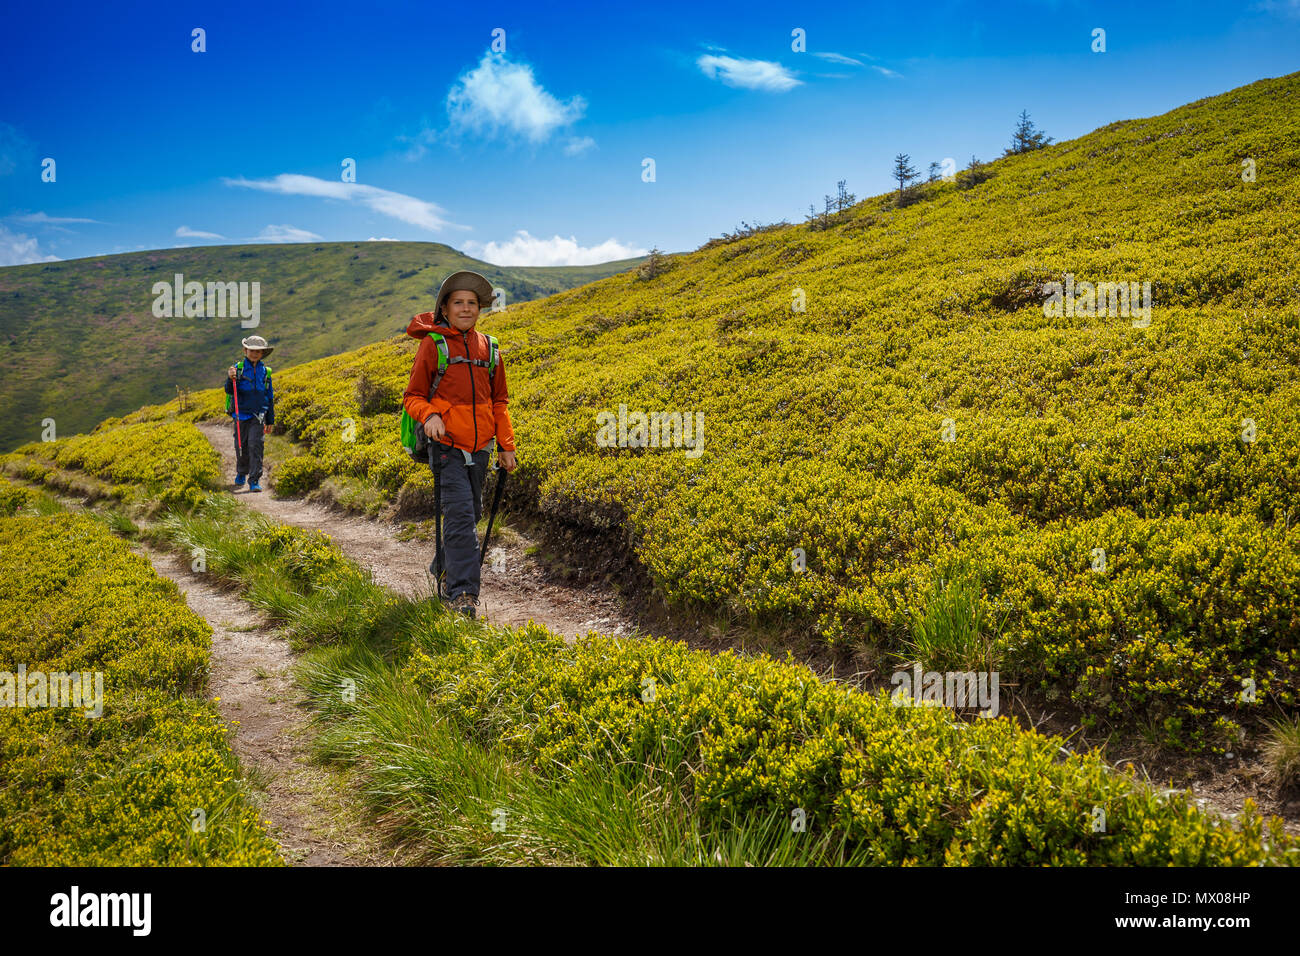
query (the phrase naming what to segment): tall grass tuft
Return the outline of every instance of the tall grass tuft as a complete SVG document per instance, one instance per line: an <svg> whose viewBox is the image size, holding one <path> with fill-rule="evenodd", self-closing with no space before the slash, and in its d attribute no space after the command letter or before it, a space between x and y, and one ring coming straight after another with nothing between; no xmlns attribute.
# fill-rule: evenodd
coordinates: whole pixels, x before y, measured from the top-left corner
<svg viewBox="0 0 1300 956"><path fill-rule="evenodd" d="M995 624L981 598L982 586L978 575L965 565L959 565L947 575L933 579L921 606L913 609L910 622L911 639L907 644L907 660L917 660L928 669L947 671L992 671L998 669L999 653L997 641L1007 618Z"/></svg>
<svg viewBox="0 0 1300 956"><path fill-rule="evenodd" d="M1270 728L1269 737L1263 747L1264 757L1268 764L1267 774L1271 782L1275 783L1281 791L1300 785L1300 717L1293 716L1267 722Z"/></svg>

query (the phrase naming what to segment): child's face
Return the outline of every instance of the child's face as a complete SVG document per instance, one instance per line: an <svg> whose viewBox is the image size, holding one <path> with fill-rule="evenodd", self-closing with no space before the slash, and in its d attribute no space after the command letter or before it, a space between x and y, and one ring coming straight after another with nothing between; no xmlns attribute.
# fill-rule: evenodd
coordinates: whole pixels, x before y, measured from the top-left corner
<svg viewBox="0 0 1300 956"><path fill-rule="evenodd" d="M450 324L459 331L467 331L473 327L477 320L480 308L476 294L472 291L466 290L458 290L449 294L443 310Z"/></svg>
<svg viewBox="0 0 1300 956"><path fill-rule="evenodd" d="M252 349L245 347L244 349L246 357L250 359L253 362L257 362L261 360L264 350L258 349Z"/></svg>

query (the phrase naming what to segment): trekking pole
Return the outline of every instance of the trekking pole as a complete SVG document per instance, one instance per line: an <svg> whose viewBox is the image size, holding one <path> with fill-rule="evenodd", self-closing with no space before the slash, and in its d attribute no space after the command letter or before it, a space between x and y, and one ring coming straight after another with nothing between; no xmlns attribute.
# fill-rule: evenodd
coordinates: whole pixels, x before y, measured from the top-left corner
<svg viewBox="0 0 1300 956"><path fill-rule="evenodd" d="M508 473L498 462L496 468L497 482L492 505L483 543L480 552L480 569L485 557L493 523L503 492L506 477Z"/></svg>
<svg viewBox="0 0 1300 956"><path fill-rule="evenodd" d="M238 456L242 454L242 442L241 431L239 421L238 394L238 375L232 382L232 392L234 400L235 419L237 438L237 447L238 451L236 465L236 469L238 472Z"/></svg>
<svg viewBox="0 0 1300 956"><path fill-rule="evenodd" d="M428 440L429 465L434 474L435 492L435 556L432 568L435 579L439 600L443 600L443 551L442 546L441 521L440 474L434 463L434 453L435 442Z"/></svg>

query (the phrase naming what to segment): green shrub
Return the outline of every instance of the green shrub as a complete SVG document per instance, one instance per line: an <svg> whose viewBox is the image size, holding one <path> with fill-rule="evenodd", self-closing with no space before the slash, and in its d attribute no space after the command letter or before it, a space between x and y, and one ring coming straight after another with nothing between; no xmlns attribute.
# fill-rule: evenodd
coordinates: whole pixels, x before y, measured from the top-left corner
<svg viewBox="0 0 1300 956"><path fill-rule="evenodd" d="M277 464L273 476L273 484L278 495L285 497L299 496L318 487L327 474L326 468L312 455L297 455L289 458Z"/></svg>

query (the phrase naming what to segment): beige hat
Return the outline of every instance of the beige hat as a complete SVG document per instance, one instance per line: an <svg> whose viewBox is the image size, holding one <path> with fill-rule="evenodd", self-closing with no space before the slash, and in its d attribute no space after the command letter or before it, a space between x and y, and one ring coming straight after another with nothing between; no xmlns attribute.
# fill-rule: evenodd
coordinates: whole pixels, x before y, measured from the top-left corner
<svg viewBox="0 0 1300 956"><path fill-rule="evenodd" d="M245 348L253 350L263 350L263 359L270 355L274 348L269 346L264 338L254 335L242 340L242 344Z"/></svg>
<svg viewBox="0 0 1300 956"><path fill-rule="evenodd" d="M492 283L479 273L461 270L454 273L445 278L439 287L434 310L435 318L442 320L441 309L444 297L454 291L467 290L475 292L478 298L480 309L485 311L490 308L494 298Z"/></svg>

